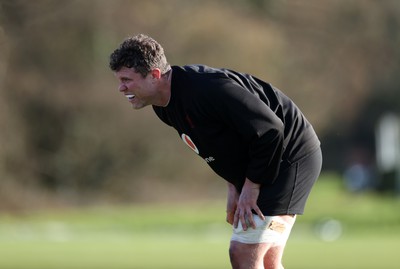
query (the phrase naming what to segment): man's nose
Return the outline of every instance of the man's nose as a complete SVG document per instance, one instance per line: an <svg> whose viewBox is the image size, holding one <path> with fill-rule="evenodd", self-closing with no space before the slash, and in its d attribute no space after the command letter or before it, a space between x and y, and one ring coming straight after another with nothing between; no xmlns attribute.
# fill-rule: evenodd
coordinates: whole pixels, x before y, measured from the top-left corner
<svg viewBox="0 0 400 269"><path fill-rule="evenodd" d="M124 84L120 84L118 88L119 91L122 92L126 91L127 89L127 88Z"/></svg>

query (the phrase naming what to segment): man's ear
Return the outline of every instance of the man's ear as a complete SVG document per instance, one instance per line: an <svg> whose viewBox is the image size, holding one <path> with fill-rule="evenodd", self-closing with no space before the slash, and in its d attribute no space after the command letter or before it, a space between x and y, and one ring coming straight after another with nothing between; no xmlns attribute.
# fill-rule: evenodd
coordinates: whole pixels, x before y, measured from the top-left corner
<svg viewBox="0 0 400 269"><path fill-rule="evenodd" d="M162 73L160 69L156 68L152 70L151 69L150 73L152 77L152 78L156 79L160 79L162 75Z"/></svg>

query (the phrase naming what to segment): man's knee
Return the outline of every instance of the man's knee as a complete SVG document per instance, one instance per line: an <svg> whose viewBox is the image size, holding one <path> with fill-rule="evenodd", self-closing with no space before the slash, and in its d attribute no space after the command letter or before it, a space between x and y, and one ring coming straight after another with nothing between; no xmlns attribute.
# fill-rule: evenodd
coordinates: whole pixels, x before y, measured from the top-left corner
<svg viewBox="0 0 400 269"><path fill-rule="evenodd" d="M284 249L284 246L273 246L275 247L271 247L267 252L264 257L264 268L267 269L282 269L284 268L282 264L282 257Z"/></svg>
<svg viewBox="0 0 400 269"><path fill-rule="evenodd" d="M234 241L231 241L229 252L230 259L232 266L232 268L237 269L246 269L261 268L263 263L263 259L264 255L268 249L268 244L246 244Z"/></svg>

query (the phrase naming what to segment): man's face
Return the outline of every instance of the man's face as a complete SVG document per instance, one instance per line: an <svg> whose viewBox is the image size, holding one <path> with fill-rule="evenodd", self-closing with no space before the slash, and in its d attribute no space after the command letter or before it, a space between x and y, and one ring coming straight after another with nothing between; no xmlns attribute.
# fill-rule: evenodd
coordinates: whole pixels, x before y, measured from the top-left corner
<svg viewBox="0 0 400 269"><path fill-rule="evenodd" d="M118 90L126 96L132 105L134 109L140 109L148 105L152 105L156 99L157 95L157 90L155 86L154 79L150 73L145 77L138 73L132 68L122 67L119 71L115 72L115 74L119 81L119 85Z"/></svg>

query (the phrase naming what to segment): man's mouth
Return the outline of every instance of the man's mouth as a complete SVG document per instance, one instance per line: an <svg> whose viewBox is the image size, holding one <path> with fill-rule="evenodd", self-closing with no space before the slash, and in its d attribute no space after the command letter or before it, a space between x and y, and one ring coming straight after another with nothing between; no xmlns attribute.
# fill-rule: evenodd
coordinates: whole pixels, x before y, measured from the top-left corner
<svg viewBox="0 0 400 269"><path fill-rule="evenodd" d="M124 95L130 100L134 99L135 95L131 94L129 95Z"/></svg>

